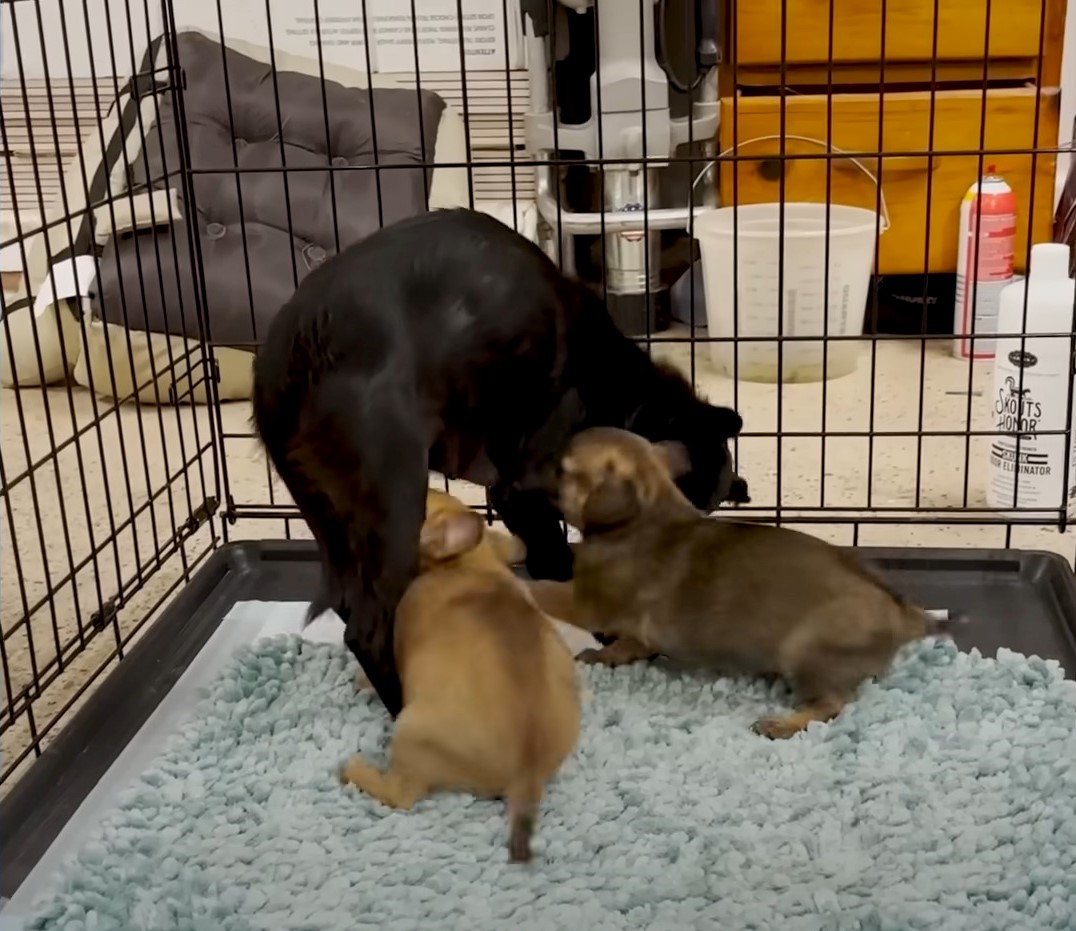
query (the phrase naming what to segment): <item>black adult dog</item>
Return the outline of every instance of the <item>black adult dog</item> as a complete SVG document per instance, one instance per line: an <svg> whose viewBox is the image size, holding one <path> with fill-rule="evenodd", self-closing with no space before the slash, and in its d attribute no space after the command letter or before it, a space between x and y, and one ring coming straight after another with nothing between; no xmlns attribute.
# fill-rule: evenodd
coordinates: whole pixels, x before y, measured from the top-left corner
<svg viewBox="0 0 1076 931"><path fill-rule="evenodd" d="M540 249L492 217L465 210L444 210L396 223L346 249L307 276L274 320L254 364L254 422L266 450L320 545L324 575L308 617L332 607L346 623L345 640L391 715L401 710L402 697L393 654L394 609L415 571L429 469L484 485L505 526L526 544L528 572L535 578L570 579L572 558L553 499L561 454L573 434L588 426L621 426L653 441L678 440L689 450L691 469L678 483L695 505L711 511L723 500L747 501L747 486L734 474L727 442L743 427L737 412L703 402L677 371L660 365L617 330L597 294L563 275Z"/></svg>

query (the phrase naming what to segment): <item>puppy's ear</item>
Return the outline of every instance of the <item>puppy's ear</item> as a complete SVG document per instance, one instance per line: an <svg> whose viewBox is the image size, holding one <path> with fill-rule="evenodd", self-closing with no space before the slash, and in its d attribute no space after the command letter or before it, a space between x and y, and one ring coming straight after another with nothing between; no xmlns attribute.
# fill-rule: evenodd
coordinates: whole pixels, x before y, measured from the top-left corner
<svg viewBox="0 0 1076 931"><path fill-rule="evenodd" d="M589 494L583 506L581 516L583 526L579 529L584 533L608 529L625 524L639 515L641 511L641 504L637 488L634 483L623 479L608 477Z"/></svg>
<svg viewBox="0 0 1076 931"><path fill-rule="evenodd" d="M653 444L658 456L671 478L675 480L690 472L692 466L689 453L685 445L676 441L663 441Z"/></svg>
<svg viewBox="0 0 1076 931"><path fill-rule="evenodd" d="M523 562L526 557L526 547L522 540L512 534L496 530L486 529L486 537L494 552L499 560L509 566L516 565Z"/></svg>
<svg viewBox="0 0 1076 931"><path fill-rule="evenodd" d="M457 557L475 548L481 540L484 532L484 519L480 513L474 511L452 512L445 511L432 516L424 523L420 537L420 552L426 559L436 562L443 561Z"/></svg>

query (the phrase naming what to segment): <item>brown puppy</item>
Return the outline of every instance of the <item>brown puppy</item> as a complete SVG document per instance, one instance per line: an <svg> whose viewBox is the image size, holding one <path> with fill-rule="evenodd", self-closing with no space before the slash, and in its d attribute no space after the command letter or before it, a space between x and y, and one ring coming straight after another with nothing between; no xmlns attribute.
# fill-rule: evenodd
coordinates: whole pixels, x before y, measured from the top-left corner
<svg viewBox="0 0 1076 931"><path fill-rule="evenodd" d="M623 430L600 428L578 433L563 459L559 502L565 516L584 536L576 549L574 586L569 599L563 589L545 582L532 588L533 597L552 615L590 630L616 636L617 640L580 658L614 666L658 655L733 673L782 675L803 703L796 713L756 721L755 730L769 737L789 737L813 722L836 717L863 681L885 672L900 645L930 632L926 614L902 601L849 555L814 537L783 528L703 517L678 490L673 478L683 466L683 451L673 444L653 444Z"/></svg>
<svg viewBox="0 0 1076 931"><path fill-rule="evenodd" d="M522 545L515 538L486 529L483 517L450 495L430 489L420 541L420 574L405 592L396 615L395 654L402 681L404 704L393 734L389 769L382 773L356 754L341 767L340 777L385 804L405 809L434 791L466 791L482 796L508 799L510 859L517 862L530 859L530 839L545 785L574 747L580 730L580 703L572 655L549 619L540 611L507 564L522 559Z"/></svg>

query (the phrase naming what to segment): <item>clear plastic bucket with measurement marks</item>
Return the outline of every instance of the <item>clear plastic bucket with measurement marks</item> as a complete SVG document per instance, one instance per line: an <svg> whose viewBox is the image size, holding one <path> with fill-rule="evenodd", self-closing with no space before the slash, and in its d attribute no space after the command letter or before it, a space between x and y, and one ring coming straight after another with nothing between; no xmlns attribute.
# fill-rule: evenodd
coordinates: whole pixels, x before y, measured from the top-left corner
<svg viewBox="0 0 1076 931"><path fill-rule="evenodd" d="M840 377L856 370L861 344L855 340L829 340L822 337L861 336L878 235L889 227L884 199L880 199L881 213L846 205L787 202L783 205L770 203L718 208L695 216L693 235L699 241L709 337L731 341L710 342L711 360L723 374L757 382L809 382ZM876 184L876 177L855 159L850 159ZM817 139L785 136L823 145Z"/></svg>

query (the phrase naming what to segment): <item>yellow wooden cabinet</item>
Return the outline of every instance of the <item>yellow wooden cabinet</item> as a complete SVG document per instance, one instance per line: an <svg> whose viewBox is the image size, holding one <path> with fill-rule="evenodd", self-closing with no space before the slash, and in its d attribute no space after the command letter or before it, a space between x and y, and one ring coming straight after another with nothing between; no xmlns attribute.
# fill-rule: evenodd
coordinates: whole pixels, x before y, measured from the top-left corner
<svg viewBox="0 0 1076 931"><path fill-rule="evenodd" d="M786 201L830 202L878 209L877 189L860 167L879 178L892 225L879 244L879 273L955 272L960 201L983 167L994 166L1015 190L1019 210L1017 261L1022 268L1030 229L1033 242L1050 238L1056 155L1028 150L1056 147L1058 142L1060 38L1064 23L1064 0L996 0L991 6L988 58L985 4L982 0L937 0L937 30L934 26L935 0L888 0L885 24L885 59L881 59L882 4L868 0L726 0L726 40L721 85L720 150L735 150L743 160L723 163L719 185L723 204L779 201L782 191ZM866 155L857 167L849 158L819 159L827 147ZM780 22L783 5L787 26L782 66ZM784 154L815 156L781 160L782 140ZM832 57L829 22L833 3ZM977 68L978 80L967 79Z"/></svg>

